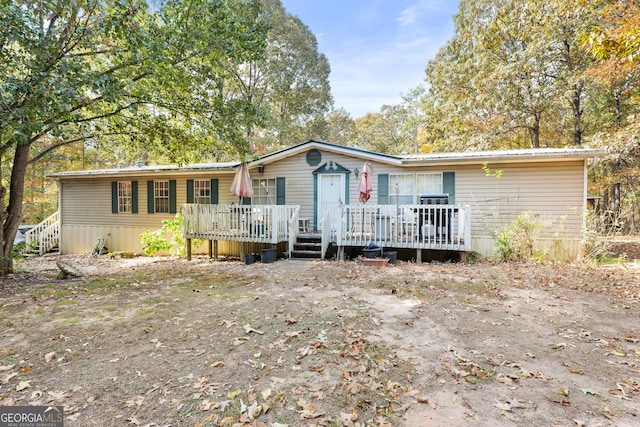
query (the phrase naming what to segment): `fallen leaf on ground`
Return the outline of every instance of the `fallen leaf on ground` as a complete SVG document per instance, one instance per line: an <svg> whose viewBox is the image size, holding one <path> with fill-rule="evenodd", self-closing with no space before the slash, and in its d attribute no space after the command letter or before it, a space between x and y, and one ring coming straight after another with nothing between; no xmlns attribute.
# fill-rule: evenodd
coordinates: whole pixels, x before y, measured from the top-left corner
<svg viewBox="0 0 640 427"><path fill-rule="evenodd" d="M271 396L272 392L272 390L270 389L266 389L261 392L261 394L263 399L266 400Z"/></svg>
<svg viewBox="0 0 640 427"><path fill-rule="evenodd" d="M262 407L256 400L247 410L247 414L250 420L252 420L258 417L262 411Z"/></svg>
<svg viewBox="0 0 640 427"><path fill-rule="evenodd" d="M595 390L591 389L580 389L580 391L584 393L586 395L592 395L596 396L599 395L599 392Z"/></svg>
<svg viewBox="0 0 640 427"><path fill-rule="evenodd" d="M31 387L29 381L21 381L16 387L16 391L21 391Z"/></svg>
<svg viewBox="0 0 640 427"><path fill-rule="evenodd" d="M528 405L518 401L517 399L512 399L510 400L505 402L501 402L497 400L496 399L496 404L494 404L494 406L504 411L510 411L513 409L522 409L527 408L530 406Z"/></svg>
<svg viewBox="0 0 640 427"><path fill-rule="evenodd" d="M199 405L199 409L203 411L208 411L212 409L215 409L220 406L217 402L213 401L210 401L205 399L205 400L200 403Z"/></svg>
<svg viewBox="0 0 640 427"><path fill-rule="evenodd" d="M50 363L56 357L56 353L55 351L51 351L45 355L45 361L46 363Z"/></svg>
<svg viewBox="0 0 640 427"><path fill-rule="evenodd" d="M301 407L303 411L300 411L300 420L314 419L320 417L323 413L315 413L315 407L310 403L301 398L298 400L297 405Z"/></svg>
<svg viewBox="0 0 640 427"><path fill-rule="evenodd" d="M125 401L125 405L126 407L141 406L145 398L143 396L139 395L137 396L132 398Z"/></svg>
<svg viewBox="0 0 640 427"><path fill-rule="evenodd" d="M236 390L228 393L227 396L229 399L233 399L242 393L243 392L239 389Z"/></svg>
<svg viewBox="0 0 640 427"><path fill-rule="evenodd" d="M248 324L245 324L243 327L247 334L253 332L263 336L264 332L257 330L253 328Z"/></svg>
<svg viewBox="0 0 640 427"><path fill-rule="evenodd" d="M2 383L6 384L7 383L13 378L17 376L18 374L19 373L16 372L12 373L3 378Z"/></svg>

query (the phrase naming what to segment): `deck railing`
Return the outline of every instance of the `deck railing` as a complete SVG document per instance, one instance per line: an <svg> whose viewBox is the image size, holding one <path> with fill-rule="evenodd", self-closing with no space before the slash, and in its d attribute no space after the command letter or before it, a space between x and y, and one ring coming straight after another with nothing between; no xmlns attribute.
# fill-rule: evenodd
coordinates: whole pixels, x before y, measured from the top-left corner
<svg viewBox="0 0 640 427"><path fill-rule="evenodd" d="M299 207L291 205L220 205L198 204L186 204L181 207L181 213L183 217L183 236L188 239L200 239L245 242L266 243L276 244L284 241L288 241L291 236L291 223L295 224L297 229L297 220L291 222L297 215Z"/></svg>
<svg viewBox="0 0 640 427"><path fill-rule="evenodd" d="M328 249L330 243L335 243L333 238L335 231L331 228L330 216L325 214L320 221L320 227L322 231L321 234L321 259L324 259Z"/></svg>
<svg viewBox="0 0 640 427"><path fill-rule="evenodd" d="M340 247L364 247L372 243L383 248L401 248L467 251L470 247L470 207L458 205L387 205L365 204L343 205L337 204L328 207L324 212L318 225L321 229L323 258L329 244L333 243ZM270 205L222 205L184 204L181 209L183 217L183 234L185 238L242 242L271 243L288 242L290 252L299 233L298 228L299 206L291 205L276 206Z"/></svg>
<svg viewBox="0 0 640 427"><path fill-rule="evenodd" d="M294 209L290 218L288 222L288 255L291 259L293 249L296 243L299 232L299 206L294 206Z"/></svg>
<svg viewBox="0 0 640 427"><path fill-rule="evenodd" d="M50 251L59 244L60 226L60 217L59 210L25 233L26 246L31 247L37 247L40 256Z"/></svg>
<svg viewBox="0 0 640 427"><path fill-rule="evenodd" d="M335 243L339 246L355 246L364 247L372 243L382 247L426 249L465 251L470 248L470 207L457 205L398 205L354 204L356 205L335 205L328 208L332 211L327 217L340 219L334 227Z"/></svg>

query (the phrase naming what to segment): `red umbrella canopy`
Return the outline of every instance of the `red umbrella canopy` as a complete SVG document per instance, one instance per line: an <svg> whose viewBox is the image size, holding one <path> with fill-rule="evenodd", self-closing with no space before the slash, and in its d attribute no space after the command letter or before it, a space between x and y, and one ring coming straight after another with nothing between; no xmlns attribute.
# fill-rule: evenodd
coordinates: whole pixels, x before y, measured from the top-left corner
<svg viewBox="0 0 640 427"><path fill-rule="evenodd" d="M358 187L359 195L359 201L364 203L368 201L371 195L372 188L371 183L371 176L370 169L368 163L365 163L362 169L360 180Z"/></svg>
<svg viewBox="0 0 640 427"><path fill-rule="evenodd" d="M253 197L254 193L251 178L246 164L242 163L237 170L231 186L230 193L232 195L249 198Z"/></svg>

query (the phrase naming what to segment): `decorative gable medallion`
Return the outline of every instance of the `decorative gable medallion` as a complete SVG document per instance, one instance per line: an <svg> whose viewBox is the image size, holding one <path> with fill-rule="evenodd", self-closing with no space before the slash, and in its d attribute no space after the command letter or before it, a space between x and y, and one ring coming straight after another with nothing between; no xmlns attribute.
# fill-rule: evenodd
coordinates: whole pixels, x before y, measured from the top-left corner
<svg viewBox="0 0 640 427"><path fill-rule="evenodd" d="M321 152L316 149L312 149L307 152L306 157L306 161L309 166L315 166L319 164L322 158Z"/></svg>

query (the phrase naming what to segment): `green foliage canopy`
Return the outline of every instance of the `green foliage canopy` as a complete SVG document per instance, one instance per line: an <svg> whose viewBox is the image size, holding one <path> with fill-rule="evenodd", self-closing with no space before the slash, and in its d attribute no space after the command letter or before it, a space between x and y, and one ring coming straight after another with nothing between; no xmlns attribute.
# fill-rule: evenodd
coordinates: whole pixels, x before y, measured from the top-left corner
<svg viewBox="0 0 640 427"><path fill-rule="evenodd" d="M264 52L267 26L257 20L258 8L249 0L166 0L151 4L143 0L75 0L30 0L18 2L2 0L0 7L0 157L12 164L7 203L4 184L0 190L0 198L3 203L1 244L4 258L1 272L11 271L10 249L20 218L27 164L38 160L57 148L79 141L91 140L107 149L115 144L148 150L178 161L187 161L191 152L205 150L216 151L224 149L240 153L250 150L245 131L261 119L259 113L252 103L242 98L224 98L219 96L220 76L225 65L243 63L260 57Z"/></svg>

